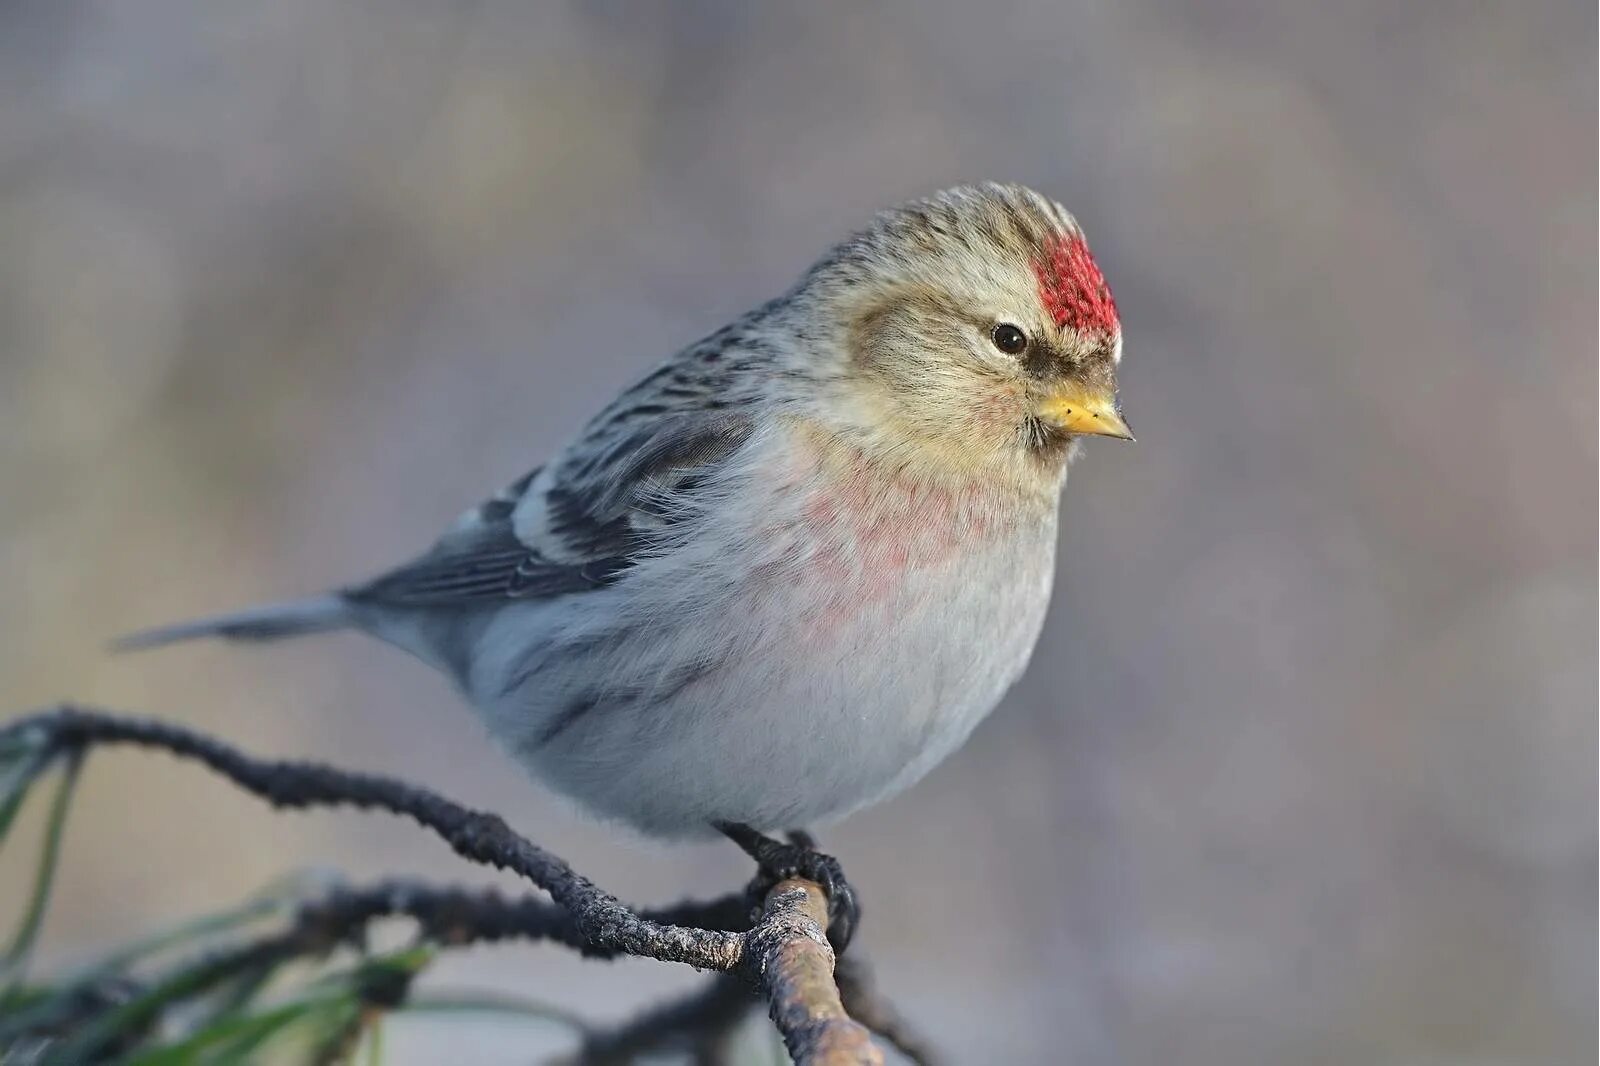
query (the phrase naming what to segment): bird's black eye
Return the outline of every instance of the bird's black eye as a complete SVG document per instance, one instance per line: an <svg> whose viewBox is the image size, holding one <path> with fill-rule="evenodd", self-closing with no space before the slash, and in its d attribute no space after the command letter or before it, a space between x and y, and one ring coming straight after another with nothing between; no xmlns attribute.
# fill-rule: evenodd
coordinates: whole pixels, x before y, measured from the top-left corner
<svg viewBox="0 0 1600 1066"><path fill-rule="evenodd" d="M1028 336L1018 327L1009 323L999 323L993 327L990 335L992 342L998 350L1006 354L1015 356L1025 351L1028 345Z"/></svg>

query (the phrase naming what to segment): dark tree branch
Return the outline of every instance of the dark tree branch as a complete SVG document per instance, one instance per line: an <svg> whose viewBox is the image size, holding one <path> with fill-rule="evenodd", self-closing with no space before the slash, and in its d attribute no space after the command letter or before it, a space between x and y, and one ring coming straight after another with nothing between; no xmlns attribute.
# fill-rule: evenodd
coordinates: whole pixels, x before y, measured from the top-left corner
<svg viewBox="0 0 1600 1066"><path fill-rule="evenodd" d="M567 863L513 832L500 816L468 809L427 789L386 777L345 771L312 762L255 759L222 742L186 728L156 721L65 707L11 723L0 735L42 734L47 745L60 754L94 745L129 744L162 750L200 762L280 809L338 806L383 810L407 817L438 834L463 859L515 872L546 892L575 917L586 940L601 949L728 972L741 968L743 939L728 932L662 925L640 917L575 871Z"/></svg>
<svg viewBox="0 0 1600 1066"><path fill-rule="evenodd" d="M370 924L386 918L408 918L416 922L419 939L447 946L520 940L560 943L595 957L615 957L585 942L571 914L535 894L508 898L495 889L471 889L396 879L361 888L340 887L299 905L285 928L186 962L175 971L196 993L272 971L291 960L325 957L342 946L361 947ZM655 1048L711 1048L757 1001L746 981L718 974L716 993L705 1005L683 1004L650 1012L621 1030L592 1033L585 1042L585 1063L628 1062L627 1055ZM169 1002L156 998L134 1017L105 1018L105 1011L119 1005L116 1000L89 994L72 998L72 1014L40 1014L21 1021L24 1030L67 1040L55 1057L94 1060L115 1052L118 1035L148 1030ZM742 893L704 904L688 903L648 913L680 920L702 918L707 925L735 931L750 924ZM381 1011L403 1003L409 985L388 980L360 988L363 1000ZM122 988L120 998L137 1000L142 988Z"/></svg>
<svg viewBox="0 0 1600 1066"><path fill-rule="evenodd" d="M824 926L836 951L844 953L860 920L860 906L836 859L817 850L814 838L805 831L792 831L788 844L772 839L746 825L722 822L717 828L758 863L758 874L752 885L753 892L762 899L777 882L793 878L812 881L823 888L829 905L828 918Z"/></svg>
<svg viewBox="0 0 1600 1066"><path fill-rule="evenodd" d="M675 1051L688 1053L697 1066L731 1066L729 1042L735 1029L758 1001L746 984L724 975L714 975L707 983L689 995L663 1004L616 1028L590 1033L573 1063L577 1066L624 1066L647 1052Z"/></svg>
<svg viewBox="0 0 1600 1066"><path fill-rule="evenodd" d="M835 977L842 1002L847 1013L892 1046L910 1061L921 1066L937 1066L942 1060L930 1042L911 1025L877 990L867 965L857 956L849 956L838 960Z"/></svg>
<svg viewBox="0 0 1600 1066"><path fill-rule="evenodd" d="M360 892L341 892L303 909L289 932L245 947L244 952L326 953L374 918L405 913L419 922L427 934L447 944L517 937L555 941L599 957L630 955L686 964L738 977L768 1000L773 1017L796 1063L824 1066L883 1062L866 1029L847 1015L833 976L835 957L826 935L829 918L825 891L813 881L785 880L766 893L763 913L753 926L743 894L652 911L634 911L574 871L570 865L514 832L500 817L461 806L429 790L387 777L349 772L312 762L255 759L216 739L179 726L65 706L18 720L0 730L0 741L37 743L49 760L100 745L125 744L157 749L199 762L277 807L351 806L400 814L433 831L464 859L514 872L551 895L554 905L533 897L508 901L494 893L432 889L398 881ZM731 992L712 991L642 1019L632 1035L621 1029L612 1039L667 1031L690 1020L726 1020L735 1002Z"/></svg>
<svg viewBox="0 0 1600 1066"><path fill-rule="evenodd" d="M866 1029L846 1015L833 976L835 956L825 932L828 919L828 900L821 887L812 881L786 880L776 885L768 895L762 921L749 933L750 956L757 961L773 1018L795 1062L883 1064L881 1052L872 1044Z"/></svg>
<svg viewBox="0 0 1600 1066"><path fill-rule="evenodd" d="M415 920L426 938L451 946L516 939L552 942L573 948L588 957L610 959L625 953L586 940L575 917L564 908L532 894L508 899L495 890L435 886L408 880L390 880L362 889L341 889L302 907L295 922L303 954L326 950L360 933L370 921L388 917L408 917ZM638 910L639 919L663 925L687 925L702 930L741 933L751 925L742 892L703 902L689 901L665 908Z"/></svg>

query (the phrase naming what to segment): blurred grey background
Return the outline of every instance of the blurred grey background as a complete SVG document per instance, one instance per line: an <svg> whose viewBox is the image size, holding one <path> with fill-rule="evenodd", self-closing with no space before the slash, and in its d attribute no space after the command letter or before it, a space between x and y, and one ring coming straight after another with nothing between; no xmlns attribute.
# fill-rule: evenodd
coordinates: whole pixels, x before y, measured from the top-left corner
<svg viewBox="0 0 1600 1066"><path fill-rule="evenodd" d="M1090 443L1067 492L1059 593L1033 671L963 751L910 793L827 834L868 901L864 940L886 988L963 1063L1568 1063L1595 1061L1596 443L1595 5L1275 0L756 5L14 0L0 8L0 697L6 715L65 696L186 719L252 747L400 774L496 810L625 897L654 903L742 883L747 865L725 845L662 851L584 822L505 763L440 678L395 652L350 636L250 650L205 645L115 659L102 644L130 629L358 578L419 548L462 509L537 463L615 390L668 352L785 287L814 256L878 207L965 179L1023 180L1063 200L1085 224L1126 320L1123 395L1139 444ZM93 758L45 941L61 965L135 932L239 897L285 869L309 865L483 880L410 826L354 814L273 815L197 770L123 752ZM694 979L660 964L583 964L556 952L499 947L452 959L439 982L508 988L615 1018ZM529 1029L454 1020L397 1024L387 1041L394 1062L525 1062L547 1037ZM21 893L20 854L0 860L0 913Z"/></svg>

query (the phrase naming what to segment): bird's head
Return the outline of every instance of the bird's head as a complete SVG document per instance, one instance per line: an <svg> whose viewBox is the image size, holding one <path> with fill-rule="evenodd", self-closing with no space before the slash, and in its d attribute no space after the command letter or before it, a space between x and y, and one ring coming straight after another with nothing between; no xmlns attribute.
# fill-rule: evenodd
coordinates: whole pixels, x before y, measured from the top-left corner
<svg viewBox="0 0 1600 1066"><path fill-rule="evenodd" d="M1076 221L1057 204L1021 186L989 184L952 189L880 214L869 228L844 241L810 271L795 294L820 315L806 316L839 324L825 378L837 408L852 428L901 453L922 447L928 455L969 468L994 464L1046 473L1060 472L1076 438L1090 434L1132 439L1117 404L1116 375L1122 345L1119 318L1109 289Z"/></svg>

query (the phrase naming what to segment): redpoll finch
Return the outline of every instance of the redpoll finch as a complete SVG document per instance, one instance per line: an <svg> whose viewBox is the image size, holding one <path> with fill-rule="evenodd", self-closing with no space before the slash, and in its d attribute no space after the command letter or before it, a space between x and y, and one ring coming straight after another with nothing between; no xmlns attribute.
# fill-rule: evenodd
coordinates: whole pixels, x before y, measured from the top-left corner
<svg viewBox="0 0 1600 1066"><path fill-rule="evenodd" d="M419 559L328 595L138 634L124 642L137 647L208 635L255 640L354 627L406 650L451 675L515 760L593 813L668 837L799 827L834 819L907 788L958 747L1024 670L1040 631L1052 585L1059 494L1078 436L1130 437L1115 400L1121 341L1116 305L1076 222L1061 206L1021 186L962 186L885 212L810 268L793 289L671 357L603 408L556 457L467 514Z"/></svg>

